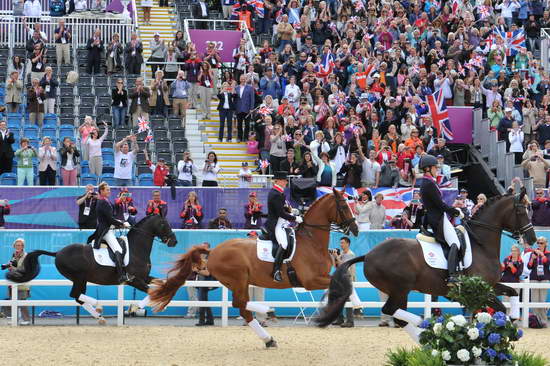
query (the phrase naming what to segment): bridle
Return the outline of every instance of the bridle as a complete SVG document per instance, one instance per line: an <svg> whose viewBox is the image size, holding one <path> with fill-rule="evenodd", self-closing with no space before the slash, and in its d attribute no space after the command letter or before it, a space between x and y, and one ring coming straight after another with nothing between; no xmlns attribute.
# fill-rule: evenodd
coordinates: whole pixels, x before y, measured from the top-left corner
<svg viewBox="0 0 550 366"><path fill-rule="evenodd" d="M309 224L304 220L300 226L306 227L310 227L329 232L333 231L342 233L346 235L350 234L351 225L357 221L353 215L350 219L345 219L344 213L346 208L350 208L347 203L347 200L344 198L340 199L335 195L333 195L336 205L337 217L337 221L341 222L332 222L328 224Z"/></svg>
<svg viewBox="0 0 550 366"><path fill-rule="evenodd" d="M132 226L129 230L128 228L128 234L130 230L135 231L141 235L147 236L152 238L153 243L157 242L168 245L169 242L171 238L167 234L166 236L158 237L154 234L146 231L136 226ZM118 229L121 231L124 229Z"/></svg>
<svg viewBox="0 0 550 366"><path fill-rule="evenodd" d="M522 235L523 235L529 231L534 229L533 224L530 222L525 225L518 227L513 231L505 229L499 225L494 225L477 220L467 219L465 222L467 228L470 233L474 233L467 227L471 224L490 230L494 232L500 232L502 231L504 235L513 239L516 240ZM521 201L521 195L517 194L514 198L514 211L516 218L516 223L520 222L519 221L519 217L523 211L528 209L527 205L523 204ZM477 243L481 243L480 241L476 239Z"/></svg>

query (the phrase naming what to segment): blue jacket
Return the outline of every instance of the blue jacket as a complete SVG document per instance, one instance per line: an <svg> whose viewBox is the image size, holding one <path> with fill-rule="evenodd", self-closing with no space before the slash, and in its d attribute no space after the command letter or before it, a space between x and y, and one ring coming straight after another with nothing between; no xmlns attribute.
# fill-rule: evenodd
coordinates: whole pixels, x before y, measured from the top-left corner
<svg viewBox="0 0 550 366"><path fill-rule="evenodd" d="M254 108L255 102L255 98L254 89L249 85L244 85L244 90L241 98L241 90L242 86L238 85L235 89L235 92L237 96L236 105L236 113L248 113Z"/></svg>
<svg viewBox="0 0 550 366"><path fill-rule="evenodd" d="M527 19L528 17L529 6L527 1L525 0L521 0L520 3L520 7L518 10L518 19Z"/></svg>
<svg viewBox="0 0 550 366"><path fill-rule="evenodd" d="M259 84L260 90L261 90L263 94L263 98L264 98L268 95L273 96L271 97L275 99L279 98L279 94L281 93L281 87L279 79L277 76L273 76L270 80L267 76L263 76L265 77L262 77Z"/></svg>

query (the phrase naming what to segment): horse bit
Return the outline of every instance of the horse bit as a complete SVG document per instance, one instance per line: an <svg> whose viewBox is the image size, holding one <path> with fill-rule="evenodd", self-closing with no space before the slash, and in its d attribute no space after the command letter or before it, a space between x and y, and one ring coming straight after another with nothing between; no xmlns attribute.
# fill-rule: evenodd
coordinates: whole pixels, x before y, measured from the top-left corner
<svg viewBox="0 0 550 366"><path fill-rule="evenodd" d="M341 223L318 224L310 224L305 222L305 219L301 225L305 226L319 229L325 231L333 231L342 233L348 235L350 231L351 224L357 220L353 216L349 219L345 219L344 214L344 210L348 207L346 199L339 199L334 195L337 211L337 220L341 220ZM308 233L311 237L311 234L308 230Z"/></svg>

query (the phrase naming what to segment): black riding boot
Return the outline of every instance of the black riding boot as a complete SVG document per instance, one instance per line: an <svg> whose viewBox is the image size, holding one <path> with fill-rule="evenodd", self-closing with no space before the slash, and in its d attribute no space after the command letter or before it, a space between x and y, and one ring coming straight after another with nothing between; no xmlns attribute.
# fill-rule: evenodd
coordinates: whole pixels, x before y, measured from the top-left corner
<svg viewBox="0 0 550 366"><path fill-rule="evenodd" d="M273 277L274 281L278 282L282 282L282 274L280 269L282 264L283 260L284 249L279 245L277 249L277 250L274 262L273 271Z"/></svg>
<svg viewBox="0 0 550 366"><path fill-rule="evenodd" d="M459 250L458 246L454 243L453 243L450 248L449 254L448 257L448 285L452 285L458 282L458 258Z"/></svg>
<svg viewBox="0 0 550 366"><path fill-rule="evenodd" d="M118 252L115 252L115 260L118 277L118 283L122 283L130 281L130 280L126 271L123 262L124 264L122 253Z"/></svg>

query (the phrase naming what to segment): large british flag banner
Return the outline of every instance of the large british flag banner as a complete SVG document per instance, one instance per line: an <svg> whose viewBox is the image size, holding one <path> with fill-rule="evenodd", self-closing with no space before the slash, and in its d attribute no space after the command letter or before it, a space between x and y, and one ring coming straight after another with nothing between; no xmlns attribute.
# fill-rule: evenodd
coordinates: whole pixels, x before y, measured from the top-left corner
<svg viewBox="0 0 550 366"><path fill-rule="evenodd" d="M494 30L494 35L503 39L507 57L508 56L514 56L519 52L526 49L526 40L524 32L522 29L511 32L506 32L498 30Z"/></svg>
<svg viewBox="0 0 550 366"><path fill-rule="evenodd" d="M442 89L440 89L431 95L426 96L430 114L434 127L437 129L439 137L443 137L447 140L453 140L453 135L452 128L450 122L448 113L443 95Z"/></svg>
<svg viewBox="0 0 550 366"><path fill-rule="evenodd" d="M321 58L321 62L317 65L316 69L316 73L319 78L321 78L326 79L332 72L335 65L334 59L334 55L329 51L329 53L325 54L323 54Z"/></svg>

